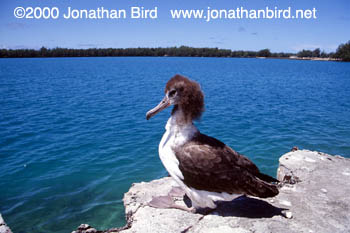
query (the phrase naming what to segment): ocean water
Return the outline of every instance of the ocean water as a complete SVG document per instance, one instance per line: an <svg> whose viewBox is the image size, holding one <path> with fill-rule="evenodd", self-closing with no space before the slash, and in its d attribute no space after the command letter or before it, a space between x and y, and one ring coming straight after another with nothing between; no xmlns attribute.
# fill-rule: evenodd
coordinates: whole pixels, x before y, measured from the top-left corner
<svg viewBox="0 0 350 233"><path fill-rule="evenodd" d="M35 59L0 59L0 211L13 232L70 232L82 223L88 223L99 229L122 226L125 222L122 198L133 182L149 181L167 175L158 157L158 144L164 131L164 126L171 110L161 112L149 121L145 121L145 113L162 99L165 84L170 77L177 73L185 75L199 82L205 94L206 110L200 122L195 123L203 133L216 137L253 160L264 173L275 175L279 157L294 146L350 157L350 63L267 59L203 58L145 58L57 58Z"/></svg>

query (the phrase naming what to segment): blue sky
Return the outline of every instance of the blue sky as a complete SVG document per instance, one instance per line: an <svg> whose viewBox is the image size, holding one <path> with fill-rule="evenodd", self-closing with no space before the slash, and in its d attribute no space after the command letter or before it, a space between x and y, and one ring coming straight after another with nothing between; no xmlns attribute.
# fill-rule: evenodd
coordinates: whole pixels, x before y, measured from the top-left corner
<svg viewBox="0 0 350 233"><path fill-rule="evenodd" d="M346 0L218 0L204 0L198 1L190 0L57 0L0 0L0 48L40 48L41 46L50 47L87 48L96 47L100 48L113 47L123 48L130 47L163 47L187 45L197 47L215 47L236 50L258 50L269 47L273 52L283 51L288 52L294 52L304 49L312 49L319 48L328 52L335 50L340 43L344 43L350 40L350 2ZM143 6L147 8L158 7L158 19L153 20L137 19L126 19L118 20L106 19L94 20L90 19L68 20L61 18L56 20L34 19L18 19L14 17L13 11L17 6L28 7L45 7L59 7L61 16L69 6L80 9L95 9L100 6L109 9L128 9L132 6ZM317 8L316 19L301 19L297 20L287 19L246 19L205 21L196 19L188 20L177 20L171 19L169 9L207 9L207 6L218 9L234 9L241 6L247 9L259 9L268 6L272 8L276 6L280 8L292 7L292 10Z"/></svg>

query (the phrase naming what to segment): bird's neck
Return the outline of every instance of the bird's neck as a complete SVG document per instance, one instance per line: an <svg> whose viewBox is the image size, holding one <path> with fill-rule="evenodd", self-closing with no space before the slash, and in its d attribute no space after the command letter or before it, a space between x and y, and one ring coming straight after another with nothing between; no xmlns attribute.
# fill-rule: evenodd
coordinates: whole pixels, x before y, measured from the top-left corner
<svg viewBox="0 0 350 233"><path fill-rule="evenodd" d="M189 116L192 114L186 113L186 112L182 110L181 106L177 105L176 104L173 108L171 115L171 120L172 118L174 122L172 122L178 126L176 127L186 127L190 125L193 125L192 118Z"/></svg>
<svg viewBox="0 0 350 233"><path fill-rule="evenodd" d="M191 119L187 120L181 108L179 108L174 111L174 109L166 125L166 130L172 135L173 135L180 140L179 144L181 144L189 140L195 135L199 132L195 125L193 123Z"/></svg>

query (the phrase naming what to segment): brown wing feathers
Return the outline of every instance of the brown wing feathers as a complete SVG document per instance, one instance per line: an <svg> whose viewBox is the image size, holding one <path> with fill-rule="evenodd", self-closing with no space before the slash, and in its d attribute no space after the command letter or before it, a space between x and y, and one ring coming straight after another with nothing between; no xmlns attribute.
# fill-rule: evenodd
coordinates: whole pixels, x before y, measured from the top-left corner
<svg viewBox="0 0 350 233"><path fill-rule="evenodd" d="M181 147L175 149L175 153L180 163L179 167L184 176L184 183L188 186L199 190L203 190L215 192L222 192L242 194L246 194L261 197L270 197L278 194L278 190L275 184L269 183L277 180L259 172L258 168L247 158L236 152L217 139L199 133L192 140Z"/></svg>

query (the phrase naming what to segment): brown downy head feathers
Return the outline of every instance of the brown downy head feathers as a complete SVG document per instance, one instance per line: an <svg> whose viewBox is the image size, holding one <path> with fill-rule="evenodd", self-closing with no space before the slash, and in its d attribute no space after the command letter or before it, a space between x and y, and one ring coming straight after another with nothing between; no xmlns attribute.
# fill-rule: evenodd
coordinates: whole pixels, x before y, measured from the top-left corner
<svg viewBox="0 0 350 233"><path fill-rule="evenodd" d="M204 110L204 96L198 83L187 78L183 76L177 74L168 81L166 85L165 92L166 93L170 91L175 89L178 93L180 98L178 103L174 107L173 112L180 108L184 112L185 116L190 118L192 120L196 120L200 118L202 113Z"/></svg>

